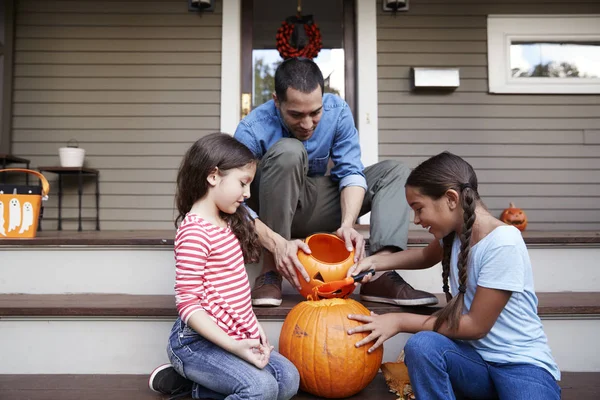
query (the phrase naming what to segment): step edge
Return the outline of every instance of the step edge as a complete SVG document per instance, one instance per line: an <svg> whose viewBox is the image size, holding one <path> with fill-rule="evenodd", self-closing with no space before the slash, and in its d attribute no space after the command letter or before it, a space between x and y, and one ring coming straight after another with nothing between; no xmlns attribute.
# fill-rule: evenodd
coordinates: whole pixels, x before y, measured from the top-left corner
<svg viewBox="0 0 600 400"><path fill-rule="evenodd" d="M0 294L0 318L21 316L78 317L178 317L173 295L140 295L118 294ZM600 315L600 292L560 292L556 293L538 293L539 304L538 311L539 317L557 318L569 316L574 317L578 315L587 316ZM351 297L362 303L369 309L379 313L402 312L410 312L428 315L440 309L445 303L441 294L436 294L440 300L440 305L427 307L402 307L378 303L361 302L356 294ZM254 311L259 319L278 319L285 318L291 309L303 299L298 295L285 295L283 306L270 308L262 307L254 307ZM561 305L561 301L571 301L571 304Z"/></svg>

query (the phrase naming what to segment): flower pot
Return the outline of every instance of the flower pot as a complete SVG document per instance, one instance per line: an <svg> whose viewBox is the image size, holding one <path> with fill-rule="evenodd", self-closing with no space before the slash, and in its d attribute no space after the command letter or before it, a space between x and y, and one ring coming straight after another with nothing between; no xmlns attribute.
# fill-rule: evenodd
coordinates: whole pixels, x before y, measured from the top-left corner
<svg viewBox="0 0 600 400"><path fill-rule="evenodd" d="M79 168L83 167L85 156L85 150L80 148L75 140L70 140L67 145L67 147L63 147L59 148L59 158L61 167L74 167Z"/></svg>

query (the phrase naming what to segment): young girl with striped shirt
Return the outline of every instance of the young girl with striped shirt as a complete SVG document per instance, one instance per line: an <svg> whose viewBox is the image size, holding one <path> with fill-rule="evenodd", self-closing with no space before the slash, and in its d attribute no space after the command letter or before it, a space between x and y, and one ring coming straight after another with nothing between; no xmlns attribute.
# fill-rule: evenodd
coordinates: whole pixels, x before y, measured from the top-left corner
<svg viewBox="0 0 600 400"><path fill-rule="evenodd" d="M256 160L251 151L231 136L219 132L199 139L187 152L180 167L177 179L176 202L179 214L176 221L179 225L175 241L176 279L175 286L177 308L179 317L172 328L167 348L170 363L158 367L151 375L149 385L156 392L184 397L191 394L192 398L287 400L297 393L300 375L294 365L272 348L252 309L249 283L244 263L258 261L260 246L253 222L242 204L250 195L250 185L256 171Z"/></svg>

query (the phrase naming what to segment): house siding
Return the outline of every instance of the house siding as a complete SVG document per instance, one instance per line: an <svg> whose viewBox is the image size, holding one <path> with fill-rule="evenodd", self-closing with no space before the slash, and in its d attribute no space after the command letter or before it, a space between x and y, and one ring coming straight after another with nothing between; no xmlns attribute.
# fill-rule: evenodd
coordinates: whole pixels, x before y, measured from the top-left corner
<svg viewBox="0 0 600 400"><path fill-rule="evenodd" d="M221 2L217 1L215 12L200 14L188 11L186 0L77 1L19 0L16 6L16 20L12 141L12 153L32 160L32 167L58 165L58 148L65 146L70 139L76 139L86 151L86 166L100 169L101 229L166 229L173 228L175 179L181 158L189 146L202 135L219 130L221 73ZM57 213L57 182L55 174L48 174L52 189L44 211L44 229L55 229ZM66 182L62 217L77 217L76 180ZM94 185L89 181L83 190L84 217L95 217ZM63 223L64 229L76 229L76 222ZM94 221L86 221L83 229L94 229Z"/></svg>
<svg viewBox="0 0 600 400"><path fill-rule="evenodd" d="M493 95L488 93L487 70L487 14L600 14L600 1L579 1L535 0L498 2L490 0L411 0L408 13L384 13L378 0L377 32L378 64L379 158L403 161L412 168L429 157L445 150L458 154L471 163L477 172L482 198L492 213L497 216L512 202L525 210L529 218L529 230L600 230L600 95ZM410 67L425 67L430 66L458 67L460 71L460 87L453 93L417 93L410 90Z"/></svg>

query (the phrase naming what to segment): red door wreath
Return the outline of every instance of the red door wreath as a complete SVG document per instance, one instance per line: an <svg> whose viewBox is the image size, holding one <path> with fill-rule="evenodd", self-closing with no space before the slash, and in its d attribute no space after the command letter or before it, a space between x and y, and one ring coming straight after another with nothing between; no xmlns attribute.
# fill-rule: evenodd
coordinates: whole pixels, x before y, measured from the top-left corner
<svg viewBox="0 0 600 400"><path fill-rule="evenodd" d="M278 29L276 37L277 45L277 49L284 60L289 58L302 57L312 59L317 56L322 47L322 40L320 30L314 21L312 15L302 16L299 14L296 16L288 17L282 24L282 26Z"/></svg>

